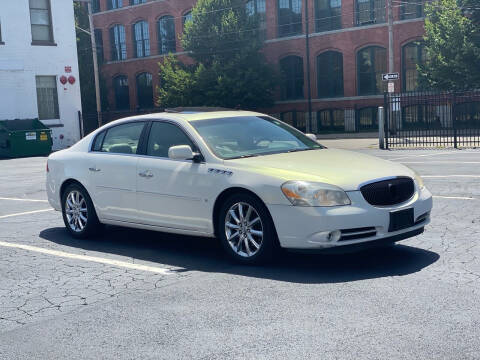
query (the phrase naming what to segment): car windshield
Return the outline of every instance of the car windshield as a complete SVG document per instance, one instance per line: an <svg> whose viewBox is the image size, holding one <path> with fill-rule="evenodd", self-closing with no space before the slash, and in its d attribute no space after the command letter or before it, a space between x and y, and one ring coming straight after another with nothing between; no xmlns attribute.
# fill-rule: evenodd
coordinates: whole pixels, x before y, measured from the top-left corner
<svg viewBox="0 0 480 360"><path fill-rule="evenodd" d="M325 148L299 131L275 119L267 117L249 116L238 117L220 118L205 120L196 120L190 122L207 144L214 154L223 159L232 159L288 152L314 150Z"/></svg>

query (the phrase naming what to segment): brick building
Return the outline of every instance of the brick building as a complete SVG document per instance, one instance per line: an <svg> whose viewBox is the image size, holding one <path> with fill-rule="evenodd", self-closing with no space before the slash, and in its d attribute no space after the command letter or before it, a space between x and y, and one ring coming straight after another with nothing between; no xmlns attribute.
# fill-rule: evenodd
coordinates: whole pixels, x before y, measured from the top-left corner
<svg viewBox="0 0 480 360"><path fill-rule="evenodd" d="M381 74L387 72L388 54L388 40L386 0L309 0L310 82L313 114L311 123L307 124L307 78L305 28L305 0L246 0L246 7L249 13L257 13L262 20L260 25L265 33L266 42L264 52L268 61L278 66L285 73L286 81L273 108L261 110L278 116L301 129L319 133L337 131L367 131L376 129L376 109L382 102L386 84L381 79ZM155 87L159 83L157 63L169 52L176 53L183 61L192 61L182 49L179 39L184 23L190 19L190 11L196 0L94 0L94 24L102 63L101 72L111 90L108 96L111 110L132 110L138 107L147 108L154 106L153 95ZM411 91L417 88L417 75L416 64L425 59L421 41L424 31L423 7L418 0L393 0L394 7L394 70L400 73L400 81L395 82L396 91Z"/></svg>

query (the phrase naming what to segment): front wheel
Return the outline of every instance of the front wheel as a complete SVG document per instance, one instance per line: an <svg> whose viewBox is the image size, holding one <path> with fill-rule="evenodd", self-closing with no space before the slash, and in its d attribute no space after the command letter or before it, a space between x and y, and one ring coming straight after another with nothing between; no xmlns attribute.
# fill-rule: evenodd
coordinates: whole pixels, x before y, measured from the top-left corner
<svg viewBox="0 0 480 360"><path fill-rule="evenodd" d="M91 199L86 190L78 184L70 184L65 190L62 197L62 212L65 225L69 233L76 238L86 238L94 234L98 229L100 225Z"/></svg>
<svg viewBox="0 0 480 360"><path fill-rule="evenodd" d="M265 262L271 259L276 242L275 239L276 235L273 223L270 217L267 209L263 203L253 196L248 194L237 194L228 198L224 203L221 209L218 224L218 233L225 251L236 261L245 264L257 264Z"/></svg>

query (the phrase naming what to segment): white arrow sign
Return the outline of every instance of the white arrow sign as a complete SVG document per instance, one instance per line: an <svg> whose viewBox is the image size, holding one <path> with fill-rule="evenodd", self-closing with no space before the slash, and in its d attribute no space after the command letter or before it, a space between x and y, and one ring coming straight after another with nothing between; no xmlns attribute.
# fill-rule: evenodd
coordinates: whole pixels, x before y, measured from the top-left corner
<svg viewBox="0 0 480 360"><path fill-rule="evenodd" d="M382 80L385 81L398 80L399 78L399 73L385 73L387 74L382 74Z"/></svg>

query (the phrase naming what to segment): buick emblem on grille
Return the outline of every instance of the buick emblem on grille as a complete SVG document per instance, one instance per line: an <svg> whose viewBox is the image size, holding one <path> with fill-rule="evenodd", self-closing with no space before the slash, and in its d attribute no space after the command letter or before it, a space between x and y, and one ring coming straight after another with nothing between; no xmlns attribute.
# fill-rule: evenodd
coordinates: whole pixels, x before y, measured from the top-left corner
<svg viewBox="0 0 480 360"><path fill-rule="evenodd" d="M395 199L395 197L396 199L398 194L397 190L398 186L394 184L390 183L388 183L388 188L390 196Z"/></svg>

